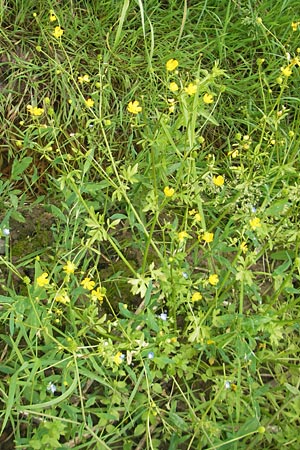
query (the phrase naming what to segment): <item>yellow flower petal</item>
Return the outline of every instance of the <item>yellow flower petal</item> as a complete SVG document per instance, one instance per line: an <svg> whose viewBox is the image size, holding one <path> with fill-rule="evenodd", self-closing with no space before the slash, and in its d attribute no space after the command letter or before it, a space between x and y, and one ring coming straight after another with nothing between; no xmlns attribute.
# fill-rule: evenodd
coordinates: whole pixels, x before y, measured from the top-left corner
<svg viewBox="0 0 300 450"><path fill-rule="evenodd" d="M211 274L209 277L208 281L212 286L216 286L219 282L219 279L217 274Z"/></svg>
<svg viewBox="0 0 300 450"><path fill-rule="evenodd" d="M175 191L174 189L169 187L170 186L166 186L164 189L164 193L166 197L172 197L174 195Z"/></svg>
<svg viewBox="0 0 300 450"><path fill-rule="evenodd" d="M139 105L139 101L135 100L135 101L129 103L127 107L128 112L132 113L133 114L137 114L142 111L142 107L140 106Z"/></svg>
<svg viewBox="0 0 300 450"><path fill-rule="evenodd" d="M168 60L166 64L166 70L169 71L173 71L177 68L179 64L177 60L172 58L173 59Z"/></svg>
<svg viewBox="0 0 300 450"><path fill-rule="evenodd" d="M213 103L213 95L211 94L205 93L207 94L204 94L203 98L203 102L206 104L210 104Z"/></svg>
<svg viewBox="0 0 300 450"><path fill-rule="evenodd" d="M224 181L225 181L223 176L219 175L220 176L214 176L213 179L213 184L216 186L220 187L224 185Z"/></svg>
<svg viewBox="0 0 300 450"><path fill-rule="evenodd" d="M54 37L58 39L63 35L64 31L60 26L56 26L53 31L52 33Z"/></svg>

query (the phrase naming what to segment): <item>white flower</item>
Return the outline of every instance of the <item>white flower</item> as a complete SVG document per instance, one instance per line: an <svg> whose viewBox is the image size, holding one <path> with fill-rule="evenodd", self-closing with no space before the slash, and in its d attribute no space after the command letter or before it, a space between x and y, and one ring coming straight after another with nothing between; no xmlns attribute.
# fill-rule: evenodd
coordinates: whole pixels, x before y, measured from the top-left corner
<svg viewBox="0 0 300 450"><path fill-rule="evenodd" d="M55 393L57 389L55 385L51 382L49 382L47 386L47 390L49 391L53 394Z"/></svg>
<svg viewBox="0 0 300 450"><path fill-rule="evenodd" d="M161 313L158 317L164 321L166 321L168 317L167 314L168 313Z"/></svg>

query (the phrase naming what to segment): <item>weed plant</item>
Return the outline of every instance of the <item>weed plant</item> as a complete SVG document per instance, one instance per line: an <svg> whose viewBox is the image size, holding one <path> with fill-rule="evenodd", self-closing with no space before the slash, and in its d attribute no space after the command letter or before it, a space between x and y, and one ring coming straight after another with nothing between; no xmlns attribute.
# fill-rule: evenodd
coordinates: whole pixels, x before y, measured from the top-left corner
<svg viewBox="0 0 300 450"><path fill-rule="evenodd" d="M300 7L298 1L153 1L131 0L75 1L0 1L1 31L0 79L1 113L1 200L0 391L0 447L8 449L203 449L299 449L299 296L300 292L299 219L299 127ZM42 209L50 220L48 240L42 240L38 224ZM31 233L20 242L19 231L31 225Z"/></svg>

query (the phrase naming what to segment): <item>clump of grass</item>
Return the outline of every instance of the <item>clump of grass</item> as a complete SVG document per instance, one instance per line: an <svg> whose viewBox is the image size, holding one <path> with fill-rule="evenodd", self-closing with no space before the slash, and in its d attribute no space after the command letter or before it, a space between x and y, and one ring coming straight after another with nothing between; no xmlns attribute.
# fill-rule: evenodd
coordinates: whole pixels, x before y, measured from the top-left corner
<svg viewBox="0 0 300 450"><path fill-rule="evenodd" d="M291 15L296 3L291 0L272 8L267 2L245 8L238 3L206 5L171 2L122 2L112 11L110 1L91 6L84 1L70 7L55 4L2 6L4 13L2 66L9 69L2 81L3 147L3 181L1 185L3 255L0 262L10 277L2 284L1 307L1 430L12 429L16 448L41 449L91 448L164 449L275 448L285 444L297 449L299 383L297 360L299 349L299 243L298 220L299 177L298 162L299 131L297 85L299 77L298 18ZM51 214L53 246L17 258L10 232L12 220L29 221L24 209L29 200ZM18 30L18 41L11 37Z"/></svg>

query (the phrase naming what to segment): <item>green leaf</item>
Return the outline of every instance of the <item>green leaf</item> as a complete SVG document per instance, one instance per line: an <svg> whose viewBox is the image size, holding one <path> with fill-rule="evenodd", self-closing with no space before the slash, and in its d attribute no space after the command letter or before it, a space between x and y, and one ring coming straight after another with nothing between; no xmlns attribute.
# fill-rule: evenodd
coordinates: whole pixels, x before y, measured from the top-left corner
<svg viewBox="0 0 300 450"><path fill-rule="evenodd" d="M139 436L145 433L145 424L140 424L135 428L134 433L135 436Z"/></svg>
<svg viewBox="0 0 300 450"><path fill-rule="evenodd" d="M131 318L131 319L137 316L134 315L136 314L134 314L127 309L124 305L123 303L119 302L118 304L120 312L124 317Z"/></svg>
<svg viewBox="0 0 300 450"><path fill-rule="evenodd" d="M270 207L265 210L265 214L268 216L278 216L287 212L287 211L291 205L287 198L276 201Z"/></svg>
<svg viewBox="0 0 300 450"><path fill-rule="evenodd" d="M20 160L22 161L15 160L12 166L12 170L11 175L12 180L16 180L20 179L17 177L24 172L29 166L32 162L32 157L25 157Z"/></svg>
<svg viewBox="0 0 300 450"><path fill-rule="evenodd" d="M57 206L53 205L51 205L51 213L56 217L63 223L66 223L66 217L63 213Z"/></svg>

